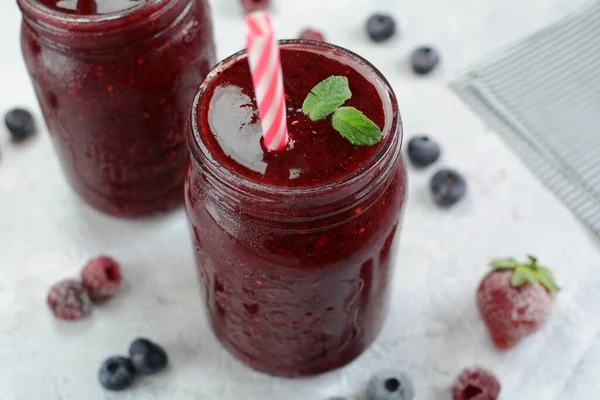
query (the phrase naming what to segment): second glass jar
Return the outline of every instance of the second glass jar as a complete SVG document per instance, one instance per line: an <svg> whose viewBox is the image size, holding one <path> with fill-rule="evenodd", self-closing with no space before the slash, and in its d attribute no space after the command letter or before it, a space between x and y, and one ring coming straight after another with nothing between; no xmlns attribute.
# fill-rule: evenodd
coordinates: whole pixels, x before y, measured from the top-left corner
<svg viewBox="0 0 600 400"><path fill-rule="evenodd" d="M215 55L210 10L207 0L148 0L130 9L117 13L87 16L73 15L53 10L36 0L17 0L23 13L22 34L22 50L34 87L63 169L72 187L86 201L99 210L119 217L133 217L168 210L181 204L184 168L187 151L183 131L188 109L197 87L215 62Z"/></svg>

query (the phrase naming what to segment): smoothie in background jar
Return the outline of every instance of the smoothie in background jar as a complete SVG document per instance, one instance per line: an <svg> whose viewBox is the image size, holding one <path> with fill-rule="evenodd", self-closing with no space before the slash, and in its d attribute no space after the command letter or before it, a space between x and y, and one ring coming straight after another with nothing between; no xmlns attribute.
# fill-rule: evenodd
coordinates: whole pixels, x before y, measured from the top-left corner
<svg viewBox="0 0 600 400"><path fill-rule="evenodd" d="M170 209L182 203L181 195L187 151L183 131L190 104L198 85L214 64L215 58L210 9L206 0L17 0L23 14L21 42L24 58L63 169L72 187L87 202L101 211L124 217L146 215Z"/></svg>
<svg viewBox="0 0 600 400"><path fill-rule="evenodd" d="M186 172L185 201L203 293L213 330L225 347L239 359L258 370L275 375L298 376L319 374L345 365L362 353L377 336L385 318L394 266L394 242L399 235L401 214L406 194L406 171L401 155L402 127L395 95L385 78L368 62L347 50L321 42L303 41L282 41L281 53L290 143L285 151L268 153L262 146L260 124L246 55L243 51L223 61L209 74L194 101L190 117L188 141L192 156ZM333 129L330 117L314 122L301 112L303 101L315 85L333 75L348 77L352 98L344 105L356 107L382 129L383 140L374 146L355 146Z"/></svg>

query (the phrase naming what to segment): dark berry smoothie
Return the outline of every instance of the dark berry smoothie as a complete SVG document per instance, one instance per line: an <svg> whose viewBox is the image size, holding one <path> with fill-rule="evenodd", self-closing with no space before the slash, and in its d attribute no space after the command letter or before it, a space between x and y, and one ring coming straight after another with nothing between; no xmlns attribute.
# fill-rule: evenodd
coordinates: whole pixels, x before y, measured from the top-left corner
<svg viewBox="0 0 600 400"><path fill-rule="evenodd" d="M384 124L383 104L375 86L358 72L339 62L319 54L301 50L283 49L281 54L287 110L289 135L292 142L285 152L265 152L261 140L262 132L257 112L248 64L246 59L239 60L216 78L205 97L211 101L201 109L198 117L202 124L202 130L213 132L204 136L210 151L229 169L255 182L287 187L307 187L330 183L351 174L373 158L381 148L383 142L373 146L355 146L332 128L331 117L314 122L301 111L304 99L315 85L333 75L342 75L348 77L353 96L344 106L353 106L359 109L382 129Z"/></svg>
<svg viewBox="0 0 600 400"><path fill-rule="evenodd" d="M149 1L150 0L38 0L40 4L45 6L52 10L70 14L83 15L95 15L115 13L124 11Z"/></svg>
<svg viewBox="0 0 600 400"><path fill-rule="evenodd" d="M187 153L183 131L190 104L198 85L214 64L215 57L209 4L204 0L17 0L23 13L22 36L22 51L49 130L64 171L71 185L80 196L97 209L120 217L133 217L168 210L181 204L185 162Z"/></svg>
<svg viewBox="0 0 600 400"><path fill-rule="evenodd" d="M245 53L239 53L220 63L203 83L193 105L188 140L192 155L186 174L186 204L200 277L212 327L220 340L236 357L260 371L283 376L313 375L343 366L361 354L375 338L384 320L394 264L392 254L394 239L398 236L401 213L406 193L406 172L400 153L402 134L396 99L388 83L372 65L349 51L323 43L304 41L285 41L280 45L290 140L287 150L271 154L263 148L254 92ZM355 146L333 129L330 117L314 122L301 112L302 103L313 87L333 74L347 76L353 96L345 105L356 107L381 128L384 140L373 146Z"/></svg>

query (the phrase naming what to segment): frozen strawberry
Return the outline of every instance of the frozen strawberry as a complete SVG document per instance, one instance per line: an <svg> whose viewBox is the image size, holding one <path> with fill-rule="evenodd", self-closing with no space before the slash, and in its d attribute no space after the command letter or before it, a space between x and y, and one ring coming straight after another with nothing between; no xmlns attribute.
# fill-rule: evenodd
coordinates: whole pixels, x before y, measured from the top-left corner
<svg viewBox="0 0 600 400"><path fill-rule="evenodd" d="M522 264L513 258L492 261L491 266L493 270L484 277L477 291L477 306L496 346L501 349L509 349L516 345L521 339L535 332L544 324L551 312L556 295L559 289L555 282L551 271L539 265L536 258L529 256L528 262Z"/></svg>
<svg viewBox="0 0 600 400"><path fill-rule="evenodd" d="M82 283L93 301L104 301L114 296L120 289L122 282L122 276L120 266L114 259L105 256L101 256L90 261L83 269L81 275Z"/></svg>
<svg viewBox="0 0 600 400"><path fill-rule="evenodd" d="M47 297L47 303L56 318L67 320L76 320L84 317L90 312L90 300L84 288L81 283L75 280L64 280L52 286Z"/></svg>
<svg viewBox="0 0 600 400"><path fill-rule="evenodd" d="M452 392L453 400L494 400L498 399L501 387L497 378L491 371L480 367L472 367L464 370L455 382L452 388Z"/></svg>

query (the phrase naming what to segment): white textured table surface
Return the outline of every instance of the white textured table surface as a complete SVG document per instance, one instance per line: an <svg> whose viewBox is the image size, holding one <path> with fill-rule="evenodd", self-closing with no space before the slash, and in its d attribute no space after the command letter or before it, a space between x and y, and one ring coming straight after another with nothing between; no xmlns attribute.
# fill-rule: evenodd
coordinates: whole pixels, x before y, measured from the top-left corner
<svg viewBox="0 0 600 400"><path fill-rule="evenodd" d="M448 386L462 367L476 363L492 367L503 381L503 400L534 400L596 399L600 397L600 253L597 239L592 237L560 202L534 178L493 132L489 131L448 89L445 82L484 54L549 24L582 5L584 0L405 0L279 0L274 15L280 36L294 37L308 23L324 29L332 42L350 48L374 62L391 81L399 97L406 133L428 132L441 140L445 151L442 163L460 168L470 180L469 199L450 211L438 211L428 198L427 183L431 172L410 171L410 191L390 317L378 341L367 353L345 369L316 378L299 380L278 379L252 372L229 356L212 336L204 318L184 213L180 211L159 219L130 222L106 217L93 211L73 195L62 176L46 131L25 145L12 145L3 125L0 129L0 400L197 399L267 399L312 400L359 391L370 374L380 368L400 366L413 374L419 399L449 399ZM475 308L474 291L490 257L513 255L521 257L532 252L554 270L563 289L550 324L542 331L509 353L494 350ZM123 293L83 321L67 324L53 319L44 304L48 287L61 278L76 276L86 260L104 252L121 260L127 281ZM166 374L141 381L131 390L118 394L103 392L96 379L99 363L109 355L125 352L131 339L143 334L166 346L173 364ZM14 0L0 2L0 111L21 103L39 112L21 57L18 44L19 14ZM224 57L243 46L242 16L235 0L212 0L219 56ZM419 43L431 43L441 48L444 66L433 78L417 79L406 68L406 54ZM375 46L364 37L363 24L373 10L390 10L398 19L402 33L390 43Z"/></svg>

